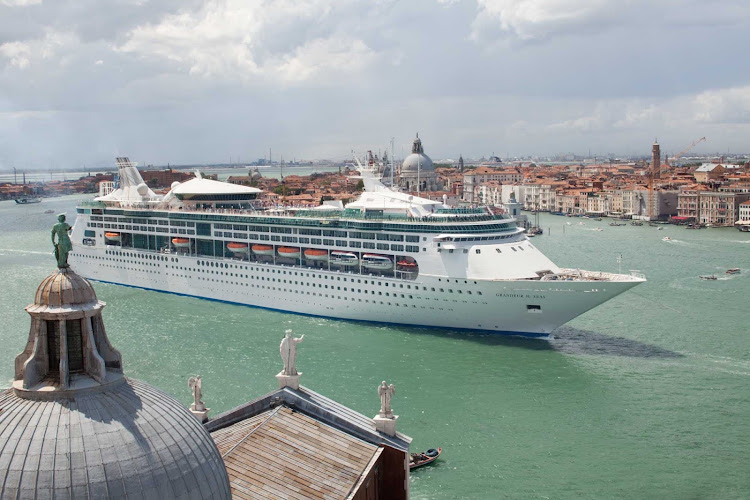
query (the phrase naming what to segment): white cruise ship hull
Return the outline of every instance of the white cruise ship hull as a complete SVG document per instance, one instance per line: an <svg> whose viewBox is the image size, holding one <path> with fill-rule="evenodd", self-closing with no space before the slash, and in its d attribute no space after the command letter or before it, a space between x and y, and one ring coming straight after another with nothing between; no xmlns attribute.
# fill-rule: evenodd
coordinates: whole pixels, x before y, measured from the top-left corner
<svg viewBox="0 0 750 500"><path fill-rule="evenodd" d="M421 275L412 281L333 270L314 269L304 266L291 266L235 260L209 261L203 258L108 247L78 246L70 258L70 264L77 273L89 279L165 292L301 314L360 321L543 336L579 315L642 282L636 279L612 281L474 280Z"/></svg>

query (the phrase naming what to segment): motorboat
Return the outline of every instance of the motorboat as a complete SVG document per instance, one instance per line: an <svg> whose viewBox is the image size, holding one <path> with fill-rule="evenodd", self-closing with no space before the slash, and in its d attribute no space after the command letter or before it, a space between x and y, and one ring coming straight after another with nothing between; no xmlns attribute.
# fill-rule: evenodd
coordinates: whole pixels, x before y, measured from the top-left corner
<svg viewBox="0 0 750 500"><path fill-rule="evenodd" d="M105 232L105 239L109 242L115 242L120 243L121 241L121 237L120 233L114 232Z"/></svg>
<svg viewBox="0 0 750 500"><path fill-rule="evenodd" d="M389 257L381 255L375 254L371 254L367 253L362 255L361 263L363 267L370 269L382 270L385 269L392 269L393 265L392 261Z"/></svg>
<svg viewBox="0 0 750 500"><path fill-rule="evenodd" d="M702 280L717 280L717 276L715 275L701 275L698 277Z"/></svg>
<svg viewBox="0 0 750 500"><path fill-rule="evenodd" d="M733 275L742 273L740 268L731 268L730 270L729 268L726 272L727 275Z"/></svg>
<svg viewBox="0 0 750 500"><path fill-rule="evenodd" d="M332 251L330 254L330 261L331 265L344 266L356 266L359 262L357 255L351 252L337 251Z"/></svg>
<svg viewBox="0 0 750 500"><path fill-rule="evenodd" d="M409 469L412 470L434 462L440 456L442 452L442 448L435 449L430 449L425 452L421 453L411 453L409 459Z"/></svg>

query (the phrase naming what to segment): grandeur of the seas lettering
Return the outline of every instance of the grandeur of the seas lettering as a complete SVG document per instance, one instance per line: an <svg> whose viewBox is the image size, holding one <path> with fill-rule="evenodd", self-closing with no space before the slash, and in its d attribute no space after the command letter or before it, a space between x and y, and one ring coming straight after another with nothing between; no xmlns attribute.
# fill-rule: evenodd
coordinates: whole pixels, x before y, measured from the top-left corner
<svg viewBox="0 0 750 500"><path fill-rule="evenodd" d="M544 295L520 294L496 293L497 298L498 297L509 298L529 298L540 299L544 299L547 297Z"/></svg>

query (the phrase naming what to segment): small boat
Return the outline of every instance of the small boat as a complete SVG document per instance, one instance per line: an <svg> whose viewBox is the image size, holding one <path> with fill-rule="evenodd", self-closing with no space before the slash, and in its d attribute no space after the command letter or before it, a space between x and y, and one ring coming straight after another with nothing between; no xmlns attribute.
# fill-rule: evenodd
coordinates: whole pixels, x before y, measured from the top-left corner
<svg viewBox="0 0 750 500"><path fill-rule="evenodd" d="M187 238L185 238L176 237L171 240L173 245L177 248L189 248L190 246L190 240Z"/></svg>
<svg viewBox="0 0 750 500"><path fill-rule="evenodd" d="M663 230L663 227L658 227L657 230L659 230L659 231Z"/></svg>
<svg viewBox="0 0 750 500"><path fill-rule="evenodd" d="M615 227L620 226L625 226L626 224L624 223L612 222L608 225Z"/></svg>
<svg viewBox="0 0 750 500"><path fill-rule="evenodd" d="M367 253L362 255L362 266L371 269L383 270L388 269L392 269L393 265L391 259L386 256L375 254L371 254Z"/></svg>
<svg viewBox="0 0 750 500"><path fill-rule="evenodd" d="M635 221L633 221L629 224L632 226L643 226L643 222Z"/></svg>
<svg viewBox="0 0 750 500"><path fill-rule="evenodd" d="M730 270L729 268L726 272L727 275L733 275L742 273L740 268L731 268Z"/></svg>
<svg viewBox="0 0 750 500"><path fill-rule="evenodd" d="M301 257L301 252L299 248L289 247L279 247L277 252L280 257L298 259Z"/></svg>
<svg viewBox="0 0 750 500"><path fill-rule="evenodd" d="M54 213L54 210L50 209L44 211L45 214L50 214Z"/></svg>
<svg viewBox="0 0 750 500"><path fill-rule="evenodd" d="M332 265L345 266L354 266L358 264L359 260L356 254L351 252L337 251L332 251L330 254L330 262Z"/></svg>
<svg viewBox="0 0 750 500"><path fill-rule="evenodd" d="M326 250L316 249L307 249L303 252L306 259L314 261L328 261L328 253Z"/></svg>
<svg viewBox="0 0 750 500"><path fill-rule="evenodd" d="M593 229L593 231L595 231L599 232L603 231L603 228L597 228L599 227Z"/></svg>
<svg viewBox="0 0 750 500"><path fill-rule="evenodd" d="M597 221L601 221L604 220L600 217L598 217L593 220Z"/></svg>
<svg viewBox="0 0 750 500"><path fill-rule="evenodd" d="M120 233L114 232L105 232L105 239L110 241L119 242L121 241L121 237Z"/></svg>
<svg viewBox="0 0 750 500"><path fill-rule="evenodd" d="M254 244L251 248L253 253L257 255L273 256L274 251L272 245Z"/></svg>
<svg viewBox="0 0 750 500"><path fill-rule="evenodd" d="M235 254L247 254L249 251L249 244L242 242L230 242L226 244L228 250Z"/></svg>
<svg viewBox="0 0 750 500"><path fill-rule="evenodd" d="M662 241L672 241L672 238L668 236L666 236L662 238Z"/></svg>
<svg viewBox="0 0 750 500"><path fill-rule="evenodd" d="M42 201L41 198L35 197L21 197L23 198L16 199L14 200L16 204L26 204L39 203Z"/></svg>
<svg viewBox="0 0 750 500"><path fill-rule="evenodd" d="M410 470L418 468L433 462L439 457L442 451L442 447L437 449L430 449L423 453L411 453L409 460L409 468Z"/></svg>
<svg viewBox="0 0 750 500"><path fill-rule="evenodd" d="M714 275L702 275L698 277L702 280L717 280L717 277Z"/></svg>

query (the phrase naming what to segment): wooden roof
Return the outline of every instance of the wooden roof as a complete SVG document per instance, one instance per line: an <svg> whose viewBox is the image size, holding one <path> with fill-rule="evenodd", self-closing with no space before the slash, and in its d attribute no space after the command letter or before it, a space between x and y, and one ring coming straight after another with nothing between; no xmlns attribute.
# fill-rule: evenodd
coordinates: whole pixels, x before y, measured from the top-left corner
<svg viewBox="0 0 750 500"><path fill-rule="evenodd" d="M285 498L302 500L312 498L344 498L350 493L382 451L380 447L366 442L314 419L285 405L281 405L212 432L212 436L223 458L229 478L233 498Z"/></svg>

